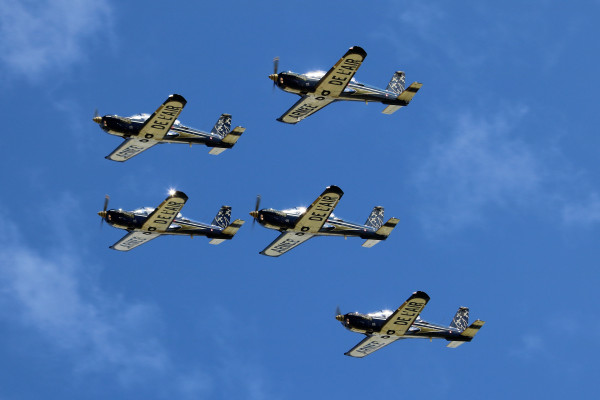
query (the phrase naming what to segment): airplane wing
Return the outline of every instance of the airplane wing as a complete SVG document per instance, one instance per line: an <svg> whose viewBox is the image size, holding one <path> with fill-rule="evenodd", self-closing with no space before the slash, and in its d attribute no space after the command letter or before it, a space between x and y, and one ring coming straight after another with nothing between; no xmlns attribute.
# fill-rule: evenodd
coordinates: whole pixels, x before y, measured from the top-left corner
<svg viewBox="0 0 600 400"><path fill-rule="evenodd" d="M419 291L412 294L386 321L380 330L380 334L392 336L403 336L417 318L429 300L431 298L424 292Z"/></svg>
<svg viewBox="0 0 600 400"><path fill-rule="evenodd" d="M289 232L284 232L281 234L270 244L262 251L259 253L261 254L273 257L277 257L294 248L295 247L311 238L313 235L308 233L291 231Z"/></svg>
<svg viewBox="0 0 600 400"><path fill-rule="evenodd" d="M387 335L383 336L373 335L369 335L349 351L344 354L346 355L359 358L364 357L399 339L399 336L391 336Z"/></svg>
<svg viewBox="0 0 600 400"><path fill-rule="evenodd" d="M186 103L186 99L182 96L177 94L171 94L168 98L145 122L140 131L137 138L141 140L161 140L172 127Z"/></svg>
<svg viewBox="0 0 600 400"><path fill-rule="evenodd" d="M317 85L315 92L315 96L326 96L337 97L343 92L362 63L367 54L363 49L357 46L352 46L346 53L320 80Z"/></svg>
<svg viewBox="0 0 600 400"><path fill-rule="evenodd" d="M123 162L129 159L153 146L159 142L153 140L151 141L146 139L142 140L137 138L138 137L134 137L126 140L111 153L104 158L116 161Z"/></svg>
<svg viewBox="0 0 600 400"><path fill-rule="evenodd" d="M343 191L338 187L333 185L326 188L324 192L314 201L300 217L293 230L308 233L316 233L320 230L327 220L343 195Z"/></svg>
<svg viewBox="0 0 600 400"><path fill-rule="evenodd" d="M142 226L140 231L147 232L156 232L154 231L162 232L166 231L181 210L188 198L186 194L180 191L175 191L156 208L148 217Z"/></svg>
<svg viewBox="0 0 600 400"><path fill-rule="evenodd" d="M302 98L298 101L277 120L284 123L295 124L305 118L313 114L335 100L331 98L310 96L302 96Z"/></svg>
<svg viewBox="0 0 600 400"><path fill-rule="evenodd" d="M122 251L128 251L157 237L161 235L160 234L148 232L133 231L124 236L124 237L110 247L112 249Z"/></svg>

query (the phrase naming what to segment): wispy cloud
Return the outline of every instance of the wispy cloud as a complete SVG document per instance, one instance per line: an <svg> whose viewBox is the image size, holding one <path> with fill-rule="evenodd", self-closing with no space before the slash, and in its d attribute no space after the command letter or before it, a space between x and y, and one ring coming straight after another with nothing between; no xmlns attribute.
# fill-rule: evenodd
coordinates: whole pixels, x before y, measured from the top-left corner
<svg viewBox="0 0 600 400"><path fill-rule="evenodd" d="M595 226L600 222L600 197L597 186L593 185L585 172L573 166L572 162L565 158L551 138L545 143L541 142L534 145L519 135L521 122L528 117L527 108L518 108L502 112L498 111L494 116L477 116L469 112L457 113L455 119L440 123L448 129L434 140L427 155L415 168L412 180L420 199L418 214L427 232L435 234L448 232L485 222L489 211L507 210L535 214L548 220L557 221L572 227Z"/></svg>
<svg viewBox="0 0 600 400"><path fill-rule="evenodd" d="M417 168L413 181L424 201L421 216L427 228L437 230L452 230L480 221L486 208L490 206L500 206L521 205L537 199L543 177L543 169L540 161L525 142L510 135L511 121L516 121L527 110L519 109L492 119L476 117L468 113L459 116L450 132L433 144L429 154L422 164Z"/></svg>
<svg viewBox="0 0 600 400"><path fill-rule="evenodd" d="M565 223L572 225L578 225L591 226L600 223L600 196L595 192L589 195L587 199L583 199L579 201L575 201L564 205L562 216Z"/></svg>
<svg viewBox="0 0 600 400"><path fill-rule="evenodd" d="M4 304L10 305L10 310L1 310L5 318L15 315L20 316L18 322L37 331L58 348L68 353L75 361L75 368L81 372L114 371L121 382L128 385L165 372L169 367L169 360L157 337L147 333L160 331L161 323L157 309L150 304L128 303L116 296L109 295L87 280L81 266L86 264L69 252L64 252L60 255L47 256L14 242L2 241L1 245L0 263L3 267L0 274Z"/></svg>
<svg viewBox="0 0 600 400"><path fill-rule="evenodd" d="M212 324L205 332L206 340L184 346L186 354L180 354L177 346L167 343L170 320L161 311L158 303L141 302L128 299L126 295L106 291L99 283L96 274L102 269L81 254L81 242L66 231L53 231L52 217L44 230L51 236L66 236L47 247L52 250L43 250L38 246L27 245L15 223L5 220L0 237L0 321L34 332L72 363L73 371L84 382L90 375L103 374L113 377L122 387L136 392L142 388L156 394L157 398L179 398L183 399L244 397L253 400L272 398L265 373L248 345L240 346L240 339L234 333L239 323L229 311L217 306L204 312ZM67 193L60 197L70 201L71 216L78 213L78 201ZM256 334L251 325L246 325L245 338ZM203 346L210 342L215 349L209 357ZM196 351L200 357L190 357L189 353ZM53 213L44 213L45 218Z"/></svg>
<svg viewBox="0 0 600 400"><path fill-rule="evenodd" d="M60 70L84 58L85 41L98 34L104 35L110 24L111 9L107 0L48 0L36 1L0 0L0 54L0 59L11 72L25 76L30 79L37 79L45 72L56 69Z"/></svg>

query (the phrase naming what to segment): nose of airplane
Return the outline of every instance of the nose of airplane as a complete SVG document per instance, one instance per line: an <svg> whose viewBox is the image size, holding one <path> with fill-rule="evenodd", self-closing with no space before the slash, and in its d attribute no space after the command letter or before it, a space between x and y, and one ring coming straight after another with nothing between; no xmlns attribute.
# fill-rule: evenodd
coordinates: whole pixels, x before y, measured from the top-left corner
<svg viewBox="0 0 600 400"><path fill-rule="evenodd" d="M343 322L344 320L344 316L339 314L335 317L337 321Z"/></svg>
<svg viewBox="0 0 600 400"><path fill-rule="evenodd" d="M255 218L258 218L258 211L252 211L249 213L253 218L257 219Z"/></svg>
<svg viewBox="0 0 600 400"><path fill-rule="evenodd" d="M103 123L102 122L102 117L98 116L95 116L93 119L93 121L99 124Z"/></svg>
<svg viewBox="0 0 600 400"><path fill-rule="evenodd" d="M278 74L274 73L276 74L270 74L269 76L269 80L270 78L273 82L277 82Z"/></svg>
<svg viewBox="0 0 600 400"><path fill-rule="evenodd" d="M102 217L102 218L106 218L107 214L107 211L102 211L98 212L98 215Z"/></svg>

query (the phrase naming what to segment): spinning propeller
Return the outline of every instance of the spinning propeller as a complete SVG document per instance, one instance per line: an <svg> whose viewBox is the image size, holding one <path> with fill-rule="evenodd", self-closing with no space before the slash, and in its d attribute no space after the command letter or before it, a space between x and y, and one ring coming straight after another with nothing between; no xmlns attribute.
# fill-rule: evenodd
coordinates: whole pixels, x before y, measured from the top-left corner
<svg viewBox="0 0 600 400"><path fill-rule="evenodd" d="M253 218L253 221L252 226L254 227L256 221L258 217L258 212L260 205L261 199L261 195L257 195L254 211L250 212L250 214Z"/></svg>
<svg viewBox="0 0 600 400"><path fill-rule="evenodd" d="M270 78L273 82L273 89L275 88L277 81L278 77L278 73L279 57L275 57L273 60L273 74L269 75L269 80Z"/></svg>
<svg viewBox="0 0 600 400"><path fill-rule="evenodd" d="M98 214L101 218L101 226L102 226L107 215L107 208L109 200L109 196L107 195L105 195L105 197L103 209L102 211L98 212Z"/></svg>
<svg viewBox="0 0 600 400"><path fill-rule="evenodd" d="M335 317L337 321L343 322L344 318L344 315L343 315L339 306L337 306L336 309L336 315Z"/></svg>
<svg viewBox="0 0 600 400"><path fill-rule="evenodd" d="M99 115L98 110L99 109L95 109L94 112L94 114L93 121L99 124L103 123L102 122L102 117Z"/></svg>

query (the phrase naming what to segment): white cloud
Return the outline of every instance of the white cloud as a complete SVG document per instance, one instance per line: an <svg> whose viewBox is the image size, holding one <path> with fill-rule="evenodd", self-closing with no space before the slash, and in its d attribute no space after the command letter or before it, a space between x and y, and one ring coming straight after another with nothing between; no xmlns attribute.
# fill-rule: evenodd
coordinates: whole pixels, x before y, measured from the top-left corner
<svg viewBox="0 0 600 400"><path fill-rule="evenodd" d="M576 202L572 202L569 204L565 204L562 215L565 223L572 225L580 225L589 226L595 224L600 223L600 196L595 192L590 194L586 200Z"/></svg>
<svg viewBox="0 0 600 400"><path fill-rule="evenodd" d="M107 374L114 377L123 387L133 391L140 389L155 393L157 398L197 399L206 397L221 398L243 397L255 400L270 398L266 376L258 361L254 360L252 346L247 344L240 346L240 336L234 333L239 322L227 310L220 308L205 311L211 324L199 335L206 335L205 339L185 345L185 354L178 353L178 346L166 343L162 333L168 333L168 319L164 318L158 306L151 303L130 301L125 294L108 293L99 285L95 274L99 268L81 255L81 240L65 231L53 231L51 220L59 217L43 211L43 218L50 218L50 223L43 222L50 237L66 236L50 244L48 252L25 244L14 224L5 220L0 238L0 321L35 333L72 364L73 371L82 381L96 374ZM65 193L58 198L69 199L73 219L79 212L78 201ZM242 340L252 340L258 333L249 323ZM210 342L217 350L206 353L204 346ZM27 348L28 335L23 336L21 347ZM190 353L198 352L199 356L190 358Z"/></svg>
<svg viewBox="0 0 600 400"><path fill-rule="evenodd" d="M44 0L40 1L0 0L0 54L0 59L12 71L35 80L44 72L54 69L62 69L82 59L84 55L84 45L86 40L99 34L104 35L110 23L110 7L107 0Z"/></svg>
<svg viewBox="0 0 600 400"><path fill-rule="evenodd" d="M452 230L481 221L485 210L490 206L498 206L502 207L527 204L537 200L543 178L543 169L540 161L524 141L510 136L510 121L518 121L524 110L519 110L491 120L466 114L459 116L450 132L433 145L429 155L417 169L413 180L424 202L421 217L427 228L437 230Z"/></svg>
<svg viewBox="0 0 600 400"><path fill-rule="evenodd" d="M82 372L114 371L121 382L126 385L163 373L169 368L169 360L157 337L147 333L158 331L161 325L156 308L148 304L137 303L127 304L117 296L110 296L85 280L81 266L85 264L67 251L60 255L48 257L14 243L1 243L0 263L3 267L0 276L4 304L11 306L2 310L3 317L10 318L12 314L20 316L20 323L35 330L61 350L65 351L76 360L76 369Z"/></svg>

